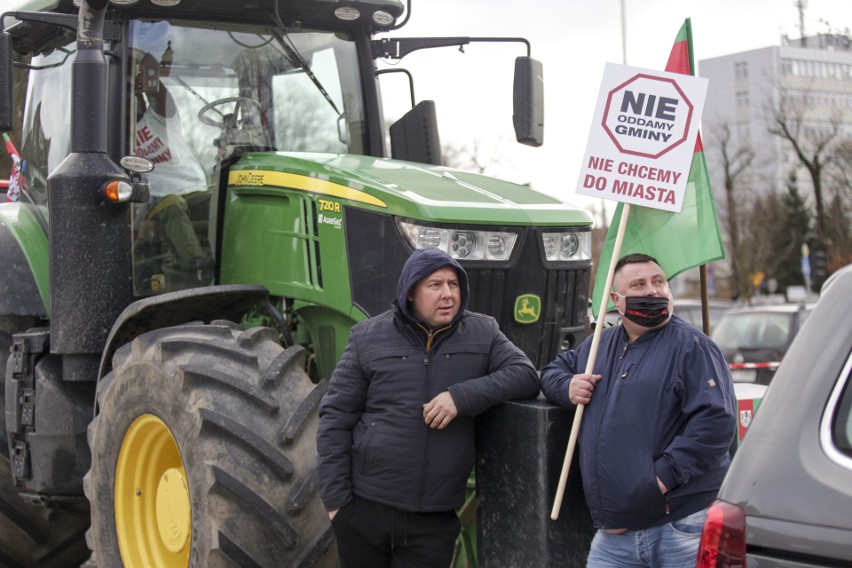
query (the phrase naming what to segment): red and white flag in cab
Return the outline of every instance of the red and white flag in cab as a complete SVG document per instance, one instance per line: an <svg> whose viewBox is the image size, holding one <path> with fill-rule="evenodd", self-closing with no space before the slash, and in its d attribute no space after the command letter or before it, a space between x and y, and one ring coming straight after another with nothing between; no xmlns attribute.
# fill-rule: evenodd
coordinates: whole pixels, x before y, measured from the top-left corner
<svg viewBox="0 0 852 568"><path fill-rule="evenodd" d="M6 148L13 162L9 177L9 181L6 196L6 201L9 202L17 201L22 190L26 192L26 181L22 174L21 159L20 155L8 135L3 133L3 138L5 142Z"/></svg>

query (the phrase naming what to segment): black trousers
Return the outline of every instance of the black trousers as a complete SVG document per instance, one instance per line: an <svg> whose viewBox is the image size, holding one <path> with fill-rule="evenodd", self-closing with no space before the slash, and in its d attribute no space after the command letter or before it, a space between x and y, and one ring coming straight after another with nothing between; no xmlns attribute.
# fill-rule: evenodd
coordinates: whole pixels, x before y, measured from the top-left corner
<svg viewBox="0 0 852 568"><path fill-rule="evenodd" d="M331 522L336 536L341 568L450 568L455 542L460 530L460 523L454 511L434 513L418 513L401 511L388 506L354 496L349 503L339 510Z"/></svg>

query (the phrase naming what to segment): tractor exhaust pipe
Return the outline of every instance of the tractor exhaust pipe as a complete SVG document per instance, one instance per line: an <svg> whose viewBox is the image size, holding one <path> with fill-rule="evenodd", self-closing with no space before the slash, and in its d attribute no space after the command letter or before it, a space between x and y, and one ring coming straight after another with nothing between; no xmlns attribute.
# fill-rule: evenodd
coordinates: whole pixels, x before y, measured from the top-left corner
<svg viewBox="0 0 852 568"><path fill-rule="evenodd" d="M132 302L130 213L128 203L110 204L104 202L102 188L111 180L129 180L129 176L107 154L110 130L108 108L116 103L117 97L108 97L107 85L109 65L104 53L104 24L108 0L83 0L79 10L77 50L72 66L71 152L48 178L50 269L50 348L52 353L63 355L63 374L66 380L91 380L95 378L100 355L112 326L124 308Z"/></svg>
<svg viewBox="0 0 852 568"><path fill-rule="evenodd" d="M74 90L71 123L71 152L107 152L107 114L106 110L107 74L107 65L104 55L103 34L105 13L108 0L85 0L80 4L78 22L77 52L72 67L72 85Z"/></svg>

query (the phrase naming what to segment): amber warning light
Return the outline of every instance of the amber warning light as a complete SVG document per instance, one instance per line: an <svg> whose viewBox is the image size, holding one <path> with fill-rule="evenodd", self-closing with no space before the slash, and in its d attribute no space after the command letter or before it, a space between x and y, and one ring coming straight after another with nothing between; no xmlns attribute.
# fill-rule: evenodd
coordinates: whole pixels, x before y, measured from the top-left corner
<svg viewBox="0 0 852 568"><path fill-rule="evenodd" d="M132 194L133 188L128 182L120 180L112 180L103 186L101 192L105 200L110 203L122 203L128 201Z"/></svg>

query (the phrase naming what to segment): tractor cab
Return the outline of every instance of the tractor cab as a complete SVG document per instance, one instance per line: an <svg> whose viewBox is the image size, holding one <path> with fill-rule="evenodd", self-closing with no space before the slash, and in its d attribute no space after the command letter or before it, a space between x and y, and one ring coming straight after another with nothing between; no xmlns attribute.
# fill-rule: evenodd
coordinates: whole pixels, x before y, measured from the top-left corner
<svg viewBox="0 0 852 568"><path fill-rule="evenodd" d="M109 101L112 108L124 109L125 123L114 123L109 136L122 152L148 159L154 167L148 174L149 198L131 206L134 296L141 296L212 284L216 218L211 197L219 187L221 167L247 150L340 153L364 153L365 110L354 41L347 34L306 29L284 30L276 26L138 19L128 22L126 42L116 43L115 48L126 52L124 69L117 72L120 83ZM70 92L70 64L63 65L73 47L72 43L34 57L28 90L22 152L28 157L27 182L35 201L46 204L46 177L70 151L70 99L55 97L58 88Z"/></svg>

